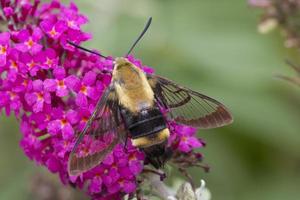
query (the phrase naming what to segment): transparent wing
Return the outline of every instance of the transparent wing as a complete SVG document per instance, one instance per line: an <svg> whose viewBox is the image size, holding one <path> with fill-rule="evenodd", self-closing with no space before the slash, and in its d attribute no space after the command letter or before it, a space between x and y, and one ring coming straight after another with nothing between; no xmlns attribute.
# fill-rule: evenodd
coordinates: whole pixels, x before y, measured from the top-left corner
<svg viewBox="0 0 300 200"><path fill-rule="evenodd" d="M124 128L122 119L119 111L119 107L115 92L113 86L109 86L106 90L97 104L95 110L89 119L83 131L79 135L71 152L68 162L68 171L70 175L78 175L94 167L102 162L103 160L123 138L122 137L124 134ZM96 150L91 153L84 153L80 152L81 148L79 148L85 136L89 136L94 141L99 141L109 134L110 136L110 143L103 149ZM87 148L86 152L90 151Z"/></svg>
<svg viewBox="0 0 300 200"><path fill-rule="evenodd" d="M155 97L160 106L167 110L169 117L179 123L199 128L205 129L218 127L226 125L232 123L232 117L230 113L226 107L222 104L216 100L207 96L184 87L180 86L173 82L165 78L153 75L148 75L148 80L155 94Z"/></svg>

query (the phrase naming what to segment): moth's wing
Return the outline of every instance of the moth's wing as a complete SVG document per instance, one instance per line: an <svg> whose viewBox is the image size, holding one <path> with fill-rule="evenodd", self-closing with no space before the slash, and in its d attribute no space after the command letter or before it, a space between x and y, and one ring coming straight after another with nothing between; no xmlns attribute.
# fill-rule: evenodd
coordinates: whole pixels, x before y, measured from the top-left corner
<svg viewBox="0 0 300 200"><path fill-rule="evenodd" d="M226 125L231 123L233 119L230 113L226 107L221 103L214 99L207 96L184 87L180 86L173 82L165 78L156 75L148 74L148 81L154 91L156 100L160 106L167 110L169 117L179 123L199 128L205 129L218 127Z"/></svg>
<svg viewBox="0 0 300 200"><path fill-rule="evenodd" d="M119 109L118 100L115 93L113 85L112 85L106 89L106 90L97 104L95 109L93 113L89 119L83 131L79 135L71 152L68 162L68 170L69 174L73 176L78 175L94 167L102 162L103 160L123 138L124 134L124 128L123 121L121 117ZM78 155L78 151L80 144L84 138L85 135L89 135L94 139L92 140L97 140L106 134L113 134L111 142L107 144L106 148L95 152L92 154L82 155Z"/></svg>

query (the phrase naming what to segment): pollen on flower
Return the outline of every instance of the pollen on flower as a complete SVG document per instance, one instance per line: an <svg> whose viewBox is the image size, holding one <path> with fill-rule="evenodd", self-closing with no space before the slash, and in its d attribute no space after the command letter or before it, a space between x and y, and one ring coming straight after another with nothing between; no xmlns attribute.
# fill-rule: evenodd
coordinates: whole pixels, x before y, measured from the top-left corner
<svg viewBox="0 0 300 200"><path fill-rule="evenodd" d="M48 114L45 115L46 121L49 121L51 118L52 117Z"/></svg>
<svg viewBox="0 0 300 200"><path fill-rule="evenodd" d="M74 21L70 20L68 20L67 23L69 27L73 27L75 25Z"/></svg>
<svg viewBox="0 0 300 200"><path fill-rule="evenodd" d="M29 47L27 48L32 48L34 44L34 42L31 37L30 37L28 41L24 43Z"/></svg>
<svg viewBox="0 0 300 200"><path fill-rule="evenodd" d="M87 95L87 87L84 85L82 85L80 89L80 93L81 92L86 95Z"/></svg>
<svg viewBox="0 0 300 200"><path fill-rule="evenodd" d="M82 116L82 122L87 122L89 118L84 116L83 118Z"/></svg>
<svg viewBox="0 0 300 200"><path fill-rule="evenodd" d="M84 157L88 155L89 155L89 148L85 147L86 148L83 148L81 152L81 156Z"/></svg>
<svg viewBox="0 0 300 200"><path fill-rule="evenodd" d="M9 91L9 95L11 100L14 100L17 96L18 95L14 92Z"/></svg>
<svg viewBox="0 0 300 200"><path fill-rule="evenodd" d="M13 60L10 60L10 67L13 69L17 69L18 67L17 63Z"/></svg>
<svg viewBox="0 0 300 200"><path fill-rule="evenodd" d="M47 57L46 60L46 62L45 63L50 66L51 65L53 64L53 60L52 60Z"/></svg>
<svg viewBox="0 0 300 200"><path fill-rule="evenodd" d="M128 161L136 160L138 158L133 154L131 154L128 159L130 160Z"/></svg>
<svg viewBox="0 0 300 200"><path fill-rule="evenodd" d="M64 81L63 80L59 80L58 82L58 86L61 87L65 87Z"/></svg>
<svg viewBox="0 0 300 200"><path fill-rule="evenodd" d="M28 86L28 82L30 82L26 79L25 78L22 82L22 84L25 88L26 87Z"/></svg>
<svg viewBox="0 0 300 200"><path fill-rule="evenodd" d="M42 93L37 93L37 99L38 101L42 101L44 98Z"/></svg>
<svg viewBox="0 0 300 200"><path fill-rule="evenodd" d="M37 64L32 60L31 62L27 64L29 68L30 69L31 69Z"/></svg>
<svg viewBox="0 0 300 200"><path fill-rule="evenodd" d="M63 141L64 148L65 147L67 147L69 145L69 141Z"/></svg>
<svg viewBox="0 0 300 200"><path fill-rule="evenodd" d="M124 186L125 180L124 179L120 179L119 181L118 179L118 182L122 188Z"/></svg>
<svg viewBox="0 0 300 200"><path fill-rule="evenodd" d="M118 168L116 164L115 163L110 167L116 169Z"/></svg>
<svg viewBox="0 0 300 200"><path fill-rule="evenodd" d="M60 120L61 122L61 126L65 127L64 126L69 122L65 119Z"/></svg>
<svg viewBox="0 0 300 200"><path fill-rule="evenodd" d="M6 55L7 51L7 47L2 45L0 45L0 54L2 55Z"/></svg>
<svg viewBox="0 0 300 200"><path fill-rule="evenodd" d="M54 37L58 34L56 30L55 31L55 27L53 27L49 33L52 37Z"/></svg>
<svg viewBox="0 0 300 200"><path fill-rule="evenodd" d="M184 135L181 139L182 142L187 142L188 140L189 139L185 136Z"/></svg>

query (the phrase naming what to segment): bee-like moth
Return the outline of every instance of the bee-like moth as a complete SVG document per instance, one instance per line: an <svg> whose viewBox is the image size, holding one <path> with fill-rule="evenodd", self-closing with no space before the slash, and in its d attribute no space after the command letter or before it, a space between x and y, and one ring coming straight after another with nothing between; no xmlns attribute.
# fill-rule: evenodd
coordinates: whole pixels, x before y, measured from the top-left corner
<svg viewBox="0 0 300 200"><path fill-rule="evenodd" d="M222 104L214 99L179 85L165 78L155 75L145 73L125 57L119 57L114 59L114 67L112 73L112 79L110 84L106 89L98 102L92 115L89 119L84 129L79 135L74 146L69 158L68 169L70 175L78 175L100 164L103 160L113 149L118 143L126 143L129 138L133 146L139 148L145 152L146 158L155 168L161 167L172 154L171 150L167 146L167 141L170 135L170 131L168 127L167 120L172 120L185 125L206 129L224 126L232 122L232 116L226 107ZM78 156L76 151L85 134L92 134L96 139L106 134L114 134L112 142L108 144L107 148L91 155L82 156ZM144 30L132 47L129 52L130 52L138 41L146 31L151 22L151 17ZM90 52L96 53L71 43L74 46ZM98 126L94 126L95 121Z"/></svg>

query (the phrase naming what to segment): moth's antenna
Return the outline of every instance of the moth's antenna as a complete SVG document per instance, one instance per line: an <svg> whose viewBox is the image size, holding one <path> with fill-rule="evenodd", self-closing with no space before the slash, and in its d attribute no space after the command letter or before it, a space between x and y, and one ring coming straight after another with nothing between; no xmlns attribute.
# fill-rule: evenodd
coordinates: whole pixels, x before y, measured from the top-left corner
<svg viewBox="0 0 300 200"><path fill-rule="evenodd" d="M128 52L125 57L129 55L136 45L147 31L149 27L150 26L152 21L152 17L150 17L147 22L143 30L139 36L133 44Z"/></svg>
<svg viewBox="0 0 300 200"><path fill-rule="evenodd" d="M104 56L99 53L95 52L91 50L80 46L72 42L68 41L67 41L69 44L77 48L85 51L99 56L104 58L108 59L108 57Z"/></svg>

